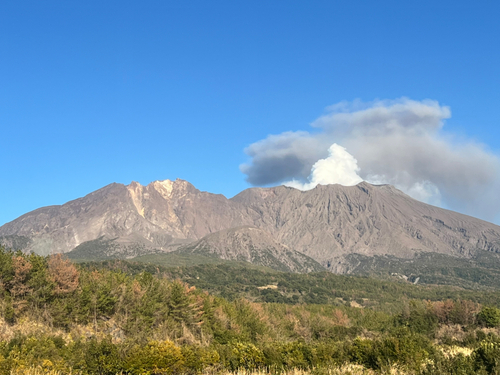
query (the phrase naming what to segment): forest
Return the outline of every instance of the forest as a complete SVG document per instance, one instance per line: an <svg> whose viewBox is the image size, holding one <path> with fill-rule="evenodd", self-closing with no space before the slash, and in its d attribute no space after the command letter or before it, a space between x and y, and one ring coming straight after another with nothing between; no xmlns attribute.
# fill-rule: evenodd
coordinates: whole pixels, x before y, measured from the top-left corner
<svg viewBox="0 0 500 375"><path fill-rule="evenodd" d="M476 291L447 286L423 286L402 282L322 273L306 274L290 274L264 269L225 265L200 265L192 267L162 267L123 261L76 264L60 255L44 257L0 248L0 374L214 374L223 373L364 374L500 374L500 297L495 289Z"/></svg>

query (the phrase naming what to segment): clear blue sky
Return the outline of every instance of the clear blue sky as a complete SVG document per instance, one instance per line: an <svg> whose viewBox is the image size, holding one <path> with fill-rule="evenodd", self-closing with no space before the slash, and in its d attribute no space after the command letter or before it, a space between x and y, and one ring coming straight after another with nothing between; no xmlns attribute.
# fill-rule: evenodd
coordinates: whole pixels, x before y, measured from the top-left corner
<svg viewBox="0 0 500 375"><path fill-rule="evenodd" d="M500 153L500 1L123 1L18 1L0 2L0 225L36 208L75 199L112 182L146 184L154 180L182 178L190 181L199 189L231 196L250 186L238 166L248 161L244 148L270 134L309 129L309 124L321 115L326 107L341 101L407 98L415 100L432 99L451 108L452 116L446 123L448 131L486 144L493 153Z"/></svg>

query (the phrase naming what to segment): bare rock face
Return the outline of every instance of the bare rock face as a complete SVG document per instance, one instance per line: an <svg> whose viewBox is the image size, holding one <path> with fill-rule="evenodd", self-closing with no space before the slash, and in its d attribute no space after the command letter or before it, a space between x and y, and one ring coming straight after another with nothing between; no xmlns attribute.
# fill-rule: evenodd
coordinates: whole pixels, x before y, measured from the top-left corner
<svg viewBox="0 0 500 375"><path fill-rule="evenodd" d="M200 240L190 244L180 247L176 252L183 253L190 253L204 255L211 255L226 260L242 261L258 265L266 266L278 270L290 272L306 272L319 271L324 269L321 265L312 259L279 243L268 233L261 229L246 226L223 230L207 235Z"/></svg>
<svg viewBox="0 0 500 375"><path fill-rule="evenodd" d="M246 207L249 214L254 217L254 225L266 229L279 241L311 257L329 268L334 266L346 255L352 253L367 255L393 255L399 257L411 257L417 252L434 252L463 257L469 257L478 250L484 250L500 252L500 227L478 219L429 205L413 199L390 185L377 186L363 182L357 185L349 187L338 185L318 186L314 189L305 192L282 186L264 189L257 188L247 189L232 199Z"/></svg>
<svg viewBox="0 0 500 375"><path fill-rule="evenodd" d="M167 233L175 239L188 239L192 240L199 239L208 234L230 227L248 224L248 219L238 203L233 202L222 195L213 194L199 191L192 185L186 181L178 179L174 181L156 181L144 187L137 183L133 183L126 187L136 209L136 212L149 222L159 227L162 231Z"/></svg>
<svg viewBox="0 0 500 375"><path fill-rule="evenodd" d="M377 186L362 182L356 186L326 185L305 192L284 186L247 189L229 200L223 196L200 191L185 180L151 182L147 187L134 182L129 185L111 184L88 195L60 206L44 207L26 214L0 228L0 242L23 243L25 250L46 254L54 252L68 252L80 245L103 238L113 242L113 254L120 254L121 249L145 249L144 251L172 251L187 244L192 244L191 249L200 249L203 244L222 257L254 259L257 253L252 253L249 243L257 249L272 249L267 252L276 258L287 249L291 257L300 262L294 251L304 254L332 270L343 273L343 262L348 254L360 254L364 256L385 255L410 258L421 252L433 252L467 258L481 250L500 252L500 227L478 219L428 205L413 199L388 184ZM248 227L262 229L256 236ZM232 232L227 229L246 227ZM216 237L204 237L220 232Z"/></svg>
<svg viewBox="0 0 500 375"><path fill-rule="evenodd" d="M134 182L127 186L120 184L111 184L88 195L60 206L51 206L38 209L0 227L0 236L16 235L31 238L31 245L25 249L42 254L68 252L83 243L103 237L111 239L118 239L121 244L140 244L147 247L168 250L175 249L176 245L196 240L206 235L228 227L228 223L235 225L250 224L245 222L239 206L222 196L199 191L187 181L179 180L173 181L154 181L146 187Z"/></svg>
<svg viewBox="0 0 500 375"><path fill-rule="evenodd" d="M154 226L142 220L132 209L133 207L130 200L126 199L127 190L125 186L118 184L111 184L84 197L67 203L61 206L50 206L41 208L24 215L0 228L0 235L10 235L14 234L31 238L31 243L28 249L41 254L67 252L81 243L102 236L104 232L114 237L126 235L141 226L145 227L149 230L154 230Z"/></svg>

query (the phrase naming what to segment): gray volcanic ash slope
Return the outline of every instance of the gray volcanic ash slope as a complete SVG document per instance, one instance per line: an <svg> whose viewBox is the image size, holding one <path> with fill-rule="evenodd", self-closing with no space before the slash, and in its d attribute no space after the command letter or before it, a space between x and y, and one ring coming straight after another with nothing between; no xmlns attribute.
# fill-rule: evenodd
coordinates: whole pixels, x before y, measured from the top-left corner
<svg viewBox="0 0 500 375"><path fill-rule="evenodd" d="M304 192L282 186L264 189L253 188L244 191L232 199L243 205L254 218L254 225L263 228L273 234L277 240L309 256L325 265L334 267L333 263L350 253L357 253L365 255L393 255L399 257L411 257L417 252L434 252L463 257L471 257L477 250L500 251L500 227L475 218L432 206L415 200L390 185L376 186L363 182L355 186L349 187L338 185L317 186L315 189Z"/></svg>
<svg viewBox="0 0 500 375"><path fill-rule="evenodd" d="M0 227L0 236L22 236L31 239L28 249L42 253L55 252L67 252L83 243L101 238L112 239L121 244L139 244L152 248L167 249L173 244L194 241L208 234L226 228L230 225L243 225L249 223L244 221L239 205L231 202L223 196L199 191L186 181L179 180L173 181L155 181L145 187L135 182L127 186L120 184L111 184L88 195L60 206L44 207L26 214L15 220Z"/></svg>
<svg viewBox="0 0 500 375"><path fill-rule="evenodd" d="M271 254L276 257L276 251L289 251L287 262L300 261L294 251L298 251L336 272L346 271L341 265L349 254L360 254L364 256L391 255L402 258L409 258L419 252L433 252L464 258L472 257L478 250L500 252L500 227L478 219L428 205L413 199L389 185L375 186L364 182L350 187L335 185L320 186L305 192L282 186L270 188L250 188L230 199L223 196L200 191L188 182L181 180L172 181L166 180L143 186L134 182L129 185L111 184L84 197L59 206L44 207L26 214L0 228L0 237L7 241L25 244L25 249L41 253L70 251L76 247L91 248L86 243L94 244L105 243L111 255L125 257L159 250L170 251L187 244L183 249L195 249L203 244L204 251L223 257L253 259L256 255L240 240L250 233L248 228L241 233L226 231L231 228L253 227L261 229L260 235L248 237L261 245L270 238L273 242ZM218 232L217 236L211 237L201 238ZM94 253L100 249L93 248Z"/></svg>
<svg viewBox="0 0 500 375"><path fill-rule="evenodd" d="M271 235L264 230L252 227L239 227L219 231L215 233L207 235L200 240L193 243L180 247L177 252L183 254L195 254L213 256L226 260L242 261L275 269L288 272L306 272L319 271L324 269L321 265L309 257L291 249L275 241Z"/></svg>

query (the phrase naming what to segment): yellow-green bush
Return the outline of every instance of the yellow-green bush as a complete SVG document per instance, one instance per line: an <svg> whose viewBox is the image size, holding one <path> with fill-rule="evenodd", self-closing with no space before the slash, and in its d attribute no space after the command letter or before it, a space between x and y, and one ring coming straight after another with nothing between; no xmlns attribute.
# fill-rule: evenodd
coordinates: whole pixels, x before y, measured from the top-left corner
<svg viewBox="0 0 500 375"><path fill-rule="evenodd" d="M230 367L234 369L242 368L249 369L253 369L261 367L264 365L264 355L261 349L257 348L254 344L250 343L246 343L238 342L232 346L232 355L231 360Z"/></svg>
<svg viewBox="0 0 500 375"><path fill-rule="evenodd" d="M176 373L181 371L184 365L185 359L180 348L170 341L153 341L144 346L137 346L131 350L126 360L125 367L130 373L140 375L159 375Z"/></svg>

